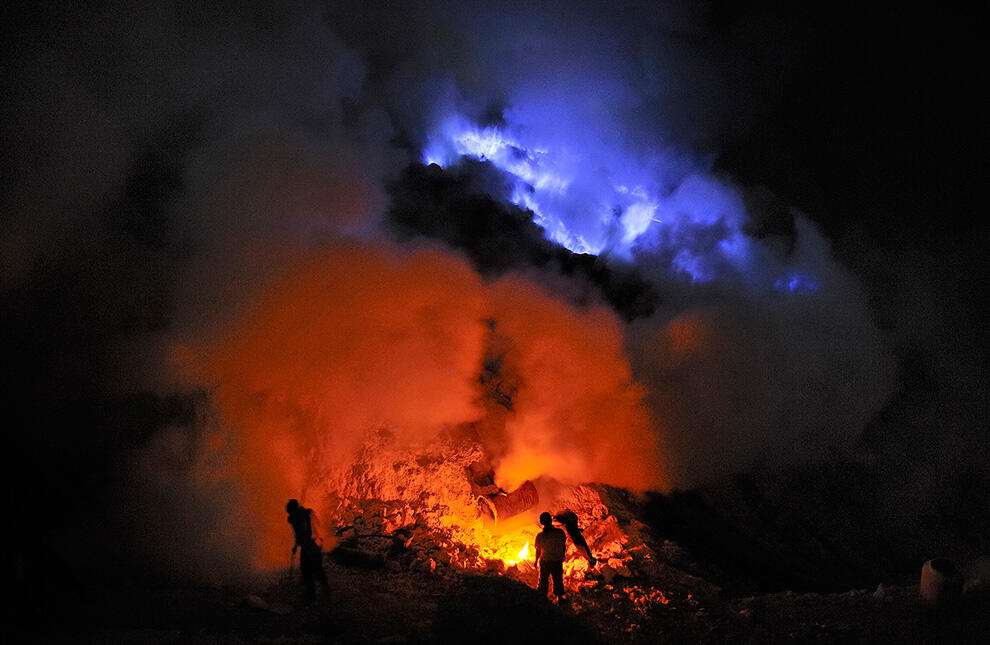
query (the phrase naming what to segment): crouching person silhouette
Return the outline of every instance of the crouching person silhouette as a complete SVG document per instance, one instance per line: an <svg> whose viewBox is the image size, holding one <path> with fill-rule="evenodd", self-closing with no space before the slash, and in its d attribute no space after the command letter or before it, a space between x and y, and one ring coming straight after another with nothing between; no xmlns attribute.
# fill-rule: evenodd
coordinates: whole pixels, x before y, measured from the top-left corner
<svg viewBox="0 0 990 645"><path fill-rule="evenodd" d="M303 507L296 499L290 499L286 506L288 514L288 520L294 532L295 540L292 550L293 556L300 548L300 568L305 588L305 602L311 602L315 600L315 583L319 581L326 595L328 591L328 583L322 560L322 550L313 533L312 509Z"/></svg>
<svg viewBox="0 0 990 645"><path fill-rule="evenodd" d="M598 561L593 555L591 550L578 525L578 518L576 514L568 509L552 518L564 525L567 533L576 547L581 548L585 551L589 565L594 568Z"/></svg>
<svg viewBox="0 0 990 645"><path fill-rule="evenodd" d="M553 527L553 519L549 512L542 512L539 519L544 528L535 538L535 556L539 569L539 583L538 590L542 595L547 595L549 588L549 578L553 578L553 591L558 599L564 599L566 594L563 583L563 562L565 551L566 538L563 530Z"/></svg>

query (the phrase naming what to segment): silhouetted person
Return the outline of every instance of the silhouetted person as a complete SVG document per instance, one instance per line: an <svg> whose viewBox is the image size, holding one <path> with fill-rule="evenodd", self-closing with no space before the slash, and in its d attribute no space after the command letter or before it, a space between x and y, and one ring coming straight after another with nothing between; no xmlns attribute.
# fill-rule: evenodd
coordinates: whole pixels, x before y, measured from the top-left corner
<svg viewBox="0 0 990 645"><path fill-rule="evenodd" d="M566 510L553 518L564 526L571 539L576 546L585 550L590 567L596 566L597 560L593 555L578 525L578 519L575 513L569 510Z"/></svg>
<svg viewBox="0 0 990 645"><path fill-rule="evenodd" d="M290 499L286 506L288 514L288 521L292 527L296 539L292 550L293 556L300 548L300 569L305 587L305 598L307 602L312 602L315 598L315 582L319 580L326 594L328 590L328 584L322 561L322 550L313 535L312 516L312 510L301 506L296 499Z"/></svg>
<svg viewBox="0 0 990 645"><path fill-rule="evenodd" d="M553 527L553 519L549 512L542 512L539 519L544 528L535 538L535 557L539 567L539 582L538 591L546 595L549 589L549 580L552 576L554 594L560 599L566 597L563 582L563 562L565 551L566 537L563 530Z"/></svg>

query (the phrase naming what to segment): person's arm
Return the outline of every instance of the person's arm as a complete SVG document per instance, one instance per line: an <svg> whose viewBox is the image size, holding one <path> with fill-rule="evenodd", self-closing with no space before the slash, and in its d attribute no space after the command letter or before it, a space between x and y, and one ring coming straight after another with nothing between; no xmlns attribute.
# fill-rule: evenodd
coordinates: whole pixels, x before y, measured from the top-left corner
<svg viewBox="0 0 990 645"><path fill-rule="evenodd" d="M292 520L292 516L290 512L289 518L288 516L287 521L289 523L292 530L293 534L294 543L292 549L292 554L295 555L298 547L298 541L296 529L295 525Z"/></svg>

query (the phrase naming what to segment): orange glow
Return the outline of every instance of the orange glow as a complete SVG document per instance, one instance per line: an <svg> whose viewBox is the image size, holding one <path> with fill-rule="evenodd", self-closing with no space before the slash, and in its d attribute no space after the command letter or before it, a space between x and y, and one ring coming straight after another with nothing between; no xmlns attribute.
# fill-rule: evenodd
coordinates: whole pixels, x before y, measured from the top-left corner
<svg viewBox="0 0 990 645"><path fill-rule="evenodd" d="M325 515L315 492L324 472L349 467L353 456L367 438L384 428L405 448L435 437L440 427L472 420L478 415L477 365L481 363L484 332L480 280L463 261L431 252L402 255L351 243L312 261L268 287L227 338L193 365L201 379L213 386L223 428L231 434L237 453L232 472L243 493L247 514L256 521L258 542L255 564L265 568L286 565L293 538L283 510L287 500L294 497Z"/></svg>
<svg viewBox="0 0 990 645"><path fill-rule="evenodd" d="M517 557L514 559L508 559L504 560L507 565L514 565L521 561L525 561L528 560L529 552L529 544L527 541L519 551Z"/></svg>
<svg viewBox="0 0 990 645"><path fill-rule="evenodd" d="M642 403L644 390L632 380L631 369L623 351L623 337L620 324L613 312L601 307L578 309L549 296L529 283L513 277L494 284L492 298L497 315L497 330L511 339L513 352L505 358L506 367L521 375L522 382L513 399L517 412L507 422L508 449L495 466L503 487L510 490L524 481L548 474L568 483L598 481L639 490L666 485L655 451L656 439Z"/></svg>
<svg viewBox="0 0 990 645"><path fill-rule="evenodd" d="M229 471L243 496L244 514L253 520L257 537L256 565L263 568L286 566L293 539L283 511L286 500L295 497L331 525L349 502L372 500L396 510L388 520L391 530L419 522L477 550L475 558L525 566L537 527L533 517L525 527L488 526L477 517L477 496L464 472L467 465L484 458L494 465L497 485L511 491L525 480L547 477L569 484L594 481L637 489L664 485L640 386L632 381L619 320L608 308L577 308L550 295L525 278L509 277L487 285L461 257L438 249L404 252L387 247L341 242L266 286L225 337L211 348L184 349L182 360L193 378L211 387L227 449L235 455ZM502 379L511 384L511 405L492 412L479 379L486 354L497 345Z"/></svg>

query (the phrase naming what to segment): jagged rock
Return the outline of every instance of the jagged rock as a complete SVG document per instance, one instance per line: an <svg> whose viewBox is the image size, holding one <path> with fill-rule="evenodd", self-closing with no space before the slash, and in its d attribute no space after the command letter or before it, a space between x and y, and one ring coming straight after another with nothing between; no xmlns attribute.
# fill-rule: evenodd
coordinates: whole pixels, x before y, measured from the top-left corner
<svg viewBox="0 0 990 645"><path fill-rule="evenodd" d="M884 601L888 599L889 595L888 587L881 582L871 596L878 601Z"/></svg>
<svg viewBox="0 0 990 645"><path fill-rule="evenodd" d="M624 578L632 577L631 571L626 567L620 564L616 566L610 565L601 568L601 574L606 582L611 583L617 578Z"/></svg>

